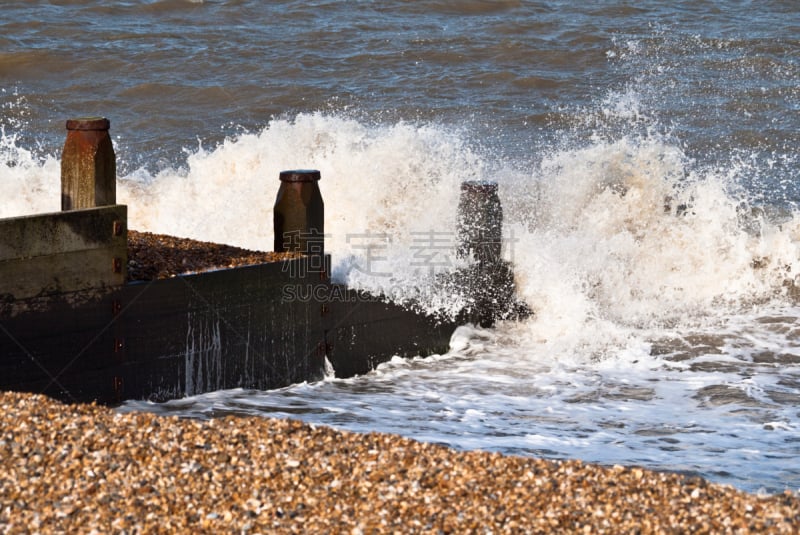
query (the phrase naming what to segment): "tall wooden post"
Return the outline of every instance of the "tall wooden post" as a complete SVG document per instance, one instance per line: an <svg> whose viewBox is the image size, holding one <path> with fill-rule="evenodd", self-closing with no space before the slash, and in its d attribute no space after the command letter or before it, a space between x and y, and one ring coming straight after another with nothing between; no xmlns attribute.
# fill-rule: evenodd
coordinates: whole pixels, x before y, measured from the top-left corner
<svg viewBox="0 0 800 535"><path fill-rule="evenodd" d="M100 117L70 119L66 122L67 136L63 149L61 163L61 194L63 211L97 207L116 204L116 167L114 150L109 134L110 120Z"/></svg>
<svg viewBox="0 0 800 535"><path fill-rule="evenodd" d="M463 257L472 257L482 265L495 264L501 260L503 211L498 194L498 186L495 182L481 181L467 181L461 184L461 193L459 203L457 228L459 239L459 255Z"/></svg>
<svg viewBox="0 0 800 535"><path fill-rule="evenodd" d="M318 170L290 170L279 173L281 183L274 206L274 252L297 252L309 255L324 255L324 205L318 184L321 176Z"/></svg>
<svg viewBox="0 0 800 535"><path fill-rule="evenodd" d="M530 310L516 298L514 276L511 264L502 259L502 235L503 213L498 193L498 186L495 182L481 181L469 181L462 183L458 214L459 257L475 260L473 264L460 272L458 277L472 303L470 312L473 320L485 327L492 326L497 320L524 317L530 314Z"/></svg>

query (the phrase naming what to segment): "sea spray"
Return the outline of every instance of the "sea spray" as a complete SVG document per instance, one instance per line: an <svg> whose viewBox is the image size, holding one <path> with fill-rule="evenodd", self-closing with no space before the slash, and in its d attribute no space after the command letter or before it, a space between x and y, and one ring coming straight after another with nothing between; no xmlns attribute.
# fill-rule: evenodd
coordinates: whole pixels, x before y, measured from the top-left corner
<svg viewBox="0 0 800 535"><path fill-rule="evenodd" d="M121 179L120 200L130 206L132 228L172 234L261 250L272 247L271 211L280 170L302 167L320 169L322 176L320 186L326 205L326 249L334 255L334 279L427 307L456 311L463 305L428 289L436 274L460 265L455 255L455 223L459 186L463 180L482 178L482 161L459 135L440 126L405 123L371 126L349 118L319 114L302 114L291 120L273 120L261 132L241 135L209 150L201 147L187 156L185 168L160 170L154 177L140 171Z"/></svg>
<svg viewBox="0 0 800 535"><path fill-rule="evenodd" d="M566 353L579 350L603 354L616 338L623 348L636 329L719 320L722 315L747 310L755 304L790 299L788 290L800 266L795 216L781 222L773 222L761 211L752 209L746 198L737 197L730 192L731 177L691 167L691 162L675 147L656 139L634 140L626 138L613 142L600 142L584 148L554 153L545 158L530 180L535 193L524 192L533 204L527 212L519 202L508 215L514 237L514 262L519 292L537 315L527 326L531 331L525 338L541 342L557 340ZM520 189L520 184L508 186L507 190Z"/></svg>
<svg viewBox="0 0 800 535"><path fill-rule="evenodd" d="M430 309L457 311L465 304L431 289L437 275L464 264L456 255L456 215L460 182L484 178L484 160L472 150L462 134L440 125L401 122L390 125L372 125L342 116L315 113L274 120L257 133L243 133L212 148L185 150L185 162L152 172L140 167L118 177L118 202L129 206L129 228L240 246L264 251L272 248L272 209L281 169L318 168L322 174L321 188L326 205L326 248L334 255L334 279ZM11 216L58 210L60 181L58 158L49 154L41 157L18 145L16 134L2 131L0 154L3 163L0 184L4 198L14 200L3 203L1 216Z"/></svg>
<svg viewBox="0 0 800 535"><path fill-rule="evenodd" d="M460 182L470 179L498 179L506 220L503 255L513 263L521 296L538 314L538 322L551 338L591 321L630 326L666 324L704 315L717 306L733 310L743 304L781 298L798 271L798 225L792 212L784 212L780 223L773 222L736 188L738 166L703 168L696 165L669 137L649 134L608 139L608 134L582 144L565 140L539 157L539 162L512 162L496 161L490 153L475 151L465 132L434 124L369 124L348 117L315 113L271 121L263 130L228 139L216 147L187 151L185 164L150 173L142 168L119 177L118 201L129 206L131 228L224 243L261 250L272 248L271 210L280 170L302 167L318 168L322 173L321 189L326 203L327 249L333 254L335 280L388 295L397 301L454 312L464 305L463 297L437 284L437 276L464 264L455 254L455 224ZM58 159L52 155L39 156L20 146L14 133L3 130L1 139L3 216L58 210ZM638 122L640 115L624 111L637 100L626 93L625 103L614 109Z"/></svg>
<svg viewBox="0 0 800 535"><path fill-rule="evenodd" d="M0 217L12 217L36 213L59 211L61 202L60 189L60 162L56 157L50 156L39 157L31 150L20 145L18 138L18 131L0 125L0 200Z"/></svg>

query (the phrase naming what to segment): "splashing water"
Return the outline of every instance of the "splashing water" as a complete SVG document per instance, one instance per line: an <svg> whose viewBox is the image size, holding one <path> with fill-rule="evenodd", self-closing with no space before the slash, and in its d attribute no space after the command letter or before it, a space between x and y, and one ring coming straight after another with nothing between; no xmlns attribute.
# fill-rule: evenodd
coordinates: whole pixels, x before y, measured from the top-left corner
<svg viewBox="0 0 800 535"><path fill-rule="evenodd" d="M120 410L144 409L204 417L221 413L288 415L355 429L397 432L458 447L644 465L695 472L752 490L800 487L800 471L790 467L770 475L778 458L790 463L799 458L797 404L800 400L799 310L793 304L793 286L798 269L798 214L784 203L764 204L742 187L760 163L731 155L729 163L699 164L642 112L635 92L600 100L606 124L624 120L648 127L617 135L598 127L594 136L575 141L569 135L525 161L506 161L471 142L469 132L435 123L372 124L341 114L307 113L269 122L263 129L227 139L215 147L186 150L185 163L152 172L142 167L119 177L118 202L129 205L130 227L265 250L272 244L271 213L279 170L312 166L322 172L321 188L326 204L327 249L332 253L338 281L404 298L423 294L429 307L459 309L452 295L424 291L436 271L456 267L454 233L460 181L497 179L505 214L505 256L513 263L520 295L536 314L526 322L502 324L490 332L465 326L456 333L447 356L389 363L367 377L300 385L273 392L219 392L159 406L130 402ZM17 135L19 125L4 124L0 133L0 217L58 210L59 158L23 149ZM419 250L436 242L436 265ZM724 454L727 469L715 467Z"/></svg>

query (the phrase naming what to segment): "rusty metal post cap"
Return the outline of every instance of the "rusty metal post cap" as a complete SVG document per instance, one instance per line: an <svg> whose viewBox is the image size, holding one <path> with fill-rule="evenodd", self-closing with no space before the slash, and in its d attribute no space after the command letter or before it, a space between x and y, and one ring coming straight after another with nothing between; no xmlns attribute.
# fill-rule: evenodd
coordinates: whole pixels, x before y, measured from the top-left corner
<svg viewBox="0 0 800 535"><path fill-rule="evenodd" d="M86 117L82 118L71 119L66 121L66 130L88 130L92 131L101 130L108 130L110 127L110 122L107 118L101 117Z"/></svg>
<svg viewBox="0 0 800 535"><path fill-rule="evenodd" d="M466 192L485 193L495 193L498 189L498 184L495 182L483 180L473 180L471 181L466 181L461 183L461 190Z"/></svg>
<svg viewBox="0 0 800 535"><path fill-rule="evenodd" d="M319 170L288 170L286 171L281 171L279 177L281 182L296 182L307 183L319 181L321 177Z"/></svg>

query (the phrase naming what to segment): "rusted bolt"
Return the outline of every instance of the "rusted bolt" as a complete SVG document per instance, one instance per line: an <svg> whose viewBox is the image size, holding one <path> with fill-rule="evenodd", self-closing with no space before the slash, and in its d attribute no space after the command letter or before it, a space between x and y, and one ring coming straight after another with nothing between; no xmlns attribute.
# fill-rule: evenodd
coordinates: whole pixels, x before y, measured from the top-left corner
<svg viewBox="0 0 800 535"><path fill-rule="evenodd" d="M123 339L115 338L114 343L114 352L117 353L121 352L124 348L124 343Z"/></svg>
<svg viewBox="0 0 800 535"><path fill-rule="evenodd" d="M115 376L113 380L113 388L117 399L120 399L123 393L124 389L124 383L123 378L119 376Z"/></svg>
<svg viewBox="0 0 800 535"><path fill-rule="evenodd" d="M113 300L112 303L112 315L116 316L117 315L121 312L122 308L122 306L121 302L117 300Z"/></svg>
<svg viewBox="0 0 800 535"><path fill-rule="evenodd" d="M115 257L112 262L112 269L114 273L121 273L122 271L122 262L121 258Z"/></svg>
<svg viewBox="0 0 800 535"><path fill-rule="evenodd" d="M123 233L123 225L122 221L116 220L113 223L113 236L117 237L122 235Z"/></svg>

